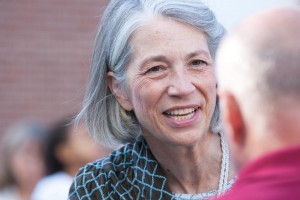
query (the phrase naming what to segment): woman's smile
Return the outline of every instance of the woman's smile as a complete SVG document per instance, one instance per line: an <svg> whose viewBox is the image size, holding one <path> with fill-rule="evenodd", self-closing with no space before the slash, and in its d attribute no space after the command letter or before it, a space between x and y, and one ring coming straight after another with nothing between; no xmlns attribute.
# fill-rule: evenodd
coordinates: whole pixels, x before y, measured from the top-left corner
<svg viewBox="0 0 300 200"><path fill-rule="evenodd" d="M174 126L179 127L184 127L189 126L195 123L199 117L199 111L200 107L190 107L188 108L184 108L171 110L163 112L163 114L167 120L167 122Z"/></svg>

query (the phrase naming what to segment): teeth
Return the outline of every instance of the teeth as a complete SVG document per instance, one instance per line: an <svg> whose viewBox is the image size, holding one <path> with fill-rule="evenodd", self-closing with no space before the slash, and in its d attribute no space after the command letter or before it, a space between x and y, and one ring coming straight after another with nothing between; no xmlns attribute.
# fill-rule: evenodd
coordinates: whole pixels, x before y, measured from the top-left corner
<svg viewBox="0 0 300 200"><path fill-rule="evenodd" d="M197 109L193 108L188 108L184 109L180 109L172 111L173 112L166 113L170 118L176 121L180 121L190 119L192 118Z"/></svg>
<svg viewBox="0 0 300 200"><path fill-rule="evenodd" d="M196 110L193 108L187 108L185 109L181 109L173 111L169 113L166 113L171 116L186 115L191 114Z"/></svg>
<svg viewBox="0 0 300 200"><path fill-rule="evenodd" d="M191 113L187 115L181 116L170 116L170 118L176 121L186 120L192 118L194 113L194 112Z"/></svg>

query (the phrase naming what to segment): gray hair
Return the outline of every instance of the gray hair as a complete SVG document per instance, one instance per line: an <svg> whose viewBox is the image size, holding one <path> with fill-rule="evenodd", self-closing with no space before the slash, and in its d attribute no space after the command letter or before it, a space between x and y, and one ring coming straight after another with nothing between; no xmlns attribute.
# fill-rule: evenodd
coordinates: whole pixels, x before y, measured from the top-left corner
<svg viewBox="0 0 300 200"><path fill-rule="evenodd" d="M112 93L108 88L106 75L108 71L113 71L119 84L124 86L126 83L126 66L132 53L130 46L130 38L137 28L143 26L150 17L161 16L189 24L203 32L206 36L210 52L214 59L215 53L218 45L225 32L223 26L218 23L214 14L205 4L198 0L111 0L104 13L101 20L96 37L92 62L90 78L83 107L76 120L84 119L91 134L100 142L107 146L114 147L126 143L135 141L141 134L141 128L133 112L126 111L121 107ZM221 123L220 125L218 101L211 121L210 128L213 132L217 132L221 131Z"/></svg>

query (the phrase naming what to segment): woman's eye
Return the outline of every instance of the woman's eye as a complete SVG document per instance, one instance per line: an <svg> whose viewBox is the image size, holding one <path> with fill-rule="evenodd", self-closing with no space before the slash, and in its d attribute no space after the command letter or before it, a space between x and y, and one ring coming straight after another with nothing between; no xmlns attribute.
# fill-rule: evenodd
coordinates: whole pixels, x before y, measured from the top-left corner
<svg viewBox="0 0 300 200"><path fill-rule="evenodd" d="M206 64L208 63L202 60L193 60L191 63L191 65L196 66L208 65Z"/></svg>
<svg viewBox="0 0 300 200"><path fill-rule="evenodd" d="M147 73L156 72L160 71L162 68L161 66L153 66L155 67L151 67L151 68L147 70Z"/></svg>

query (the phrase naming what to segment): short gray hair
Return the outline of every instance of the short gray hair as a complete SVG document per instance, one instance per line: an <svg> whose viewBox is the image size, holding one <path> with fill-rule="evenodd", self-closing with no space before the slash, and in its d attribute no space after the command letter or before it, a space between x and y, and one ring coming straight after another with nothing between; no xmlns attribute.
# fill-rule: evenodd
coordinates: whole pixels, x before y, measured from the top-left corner
<svg viewBox="0 0 300 200"><path fill-rule="evenodd" d="M76 120L84 119L91 134L100 142L107 146L112 147L135 141L141 134L141 128L133 112L126 111L121 107L112 93L108 88L106 75L108 71L113 71L119 84L124 86L126 82L126 67L132 52L130 46L130 38L137 28L143 26L149 17L160 16L186 23L191 25L203 32L206 36L210 52L214 59L215 53L218 45L225 32L223 26L218 23L214 14L205 4L198 0L111 0L104 13L101 20L96 37L92 62L90 78L83 107ZM219 114L218 101L211 121L210 127L213 132L219 132L221 129Z"/></svg>

